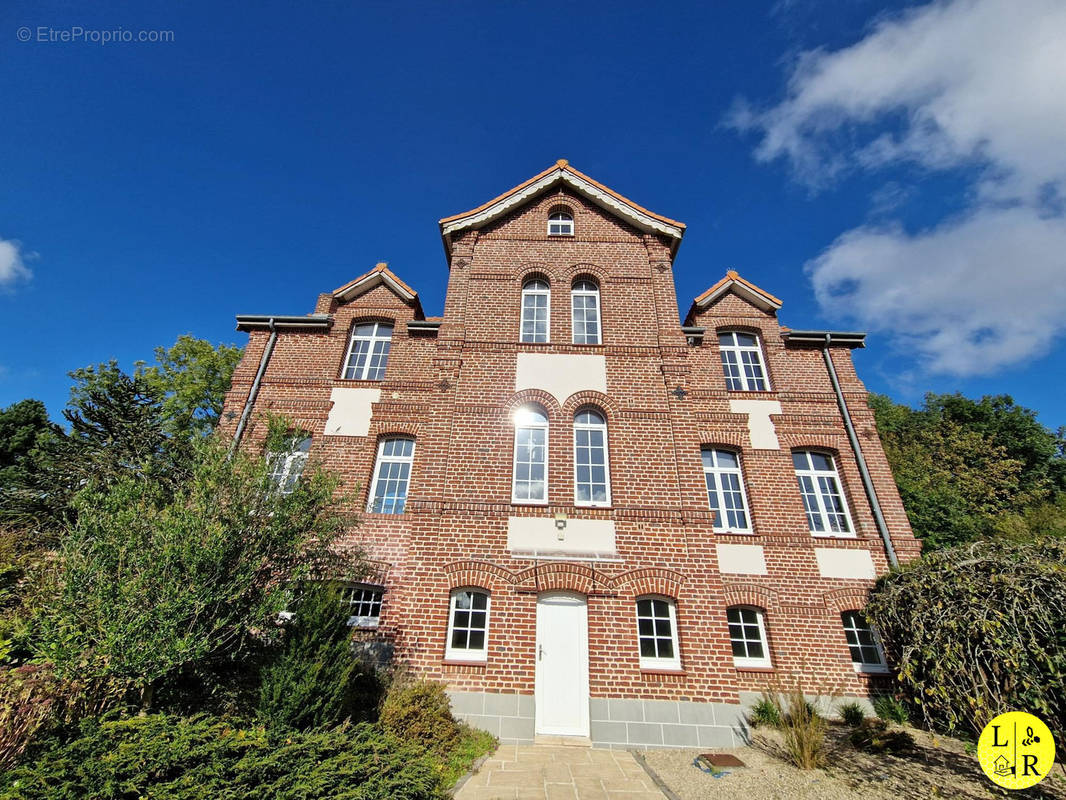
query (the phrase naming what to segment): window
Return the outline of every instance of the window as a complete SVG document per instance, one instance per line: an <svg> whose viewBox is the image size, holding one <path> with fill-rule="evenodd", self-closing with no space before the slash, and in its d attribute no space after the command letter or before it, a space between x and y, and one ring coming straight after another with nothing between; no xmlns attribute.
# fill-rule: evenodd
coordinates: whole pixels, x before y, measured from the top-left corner
<svg viewBox="0 0 1066 800"><path fill-rule="evenodd" d="M455 590L451 596L448 636L446 647L446 658L484 661L487 657L487 641L489 602L489 594L475 589Z"/></svg>
<svg viewBox="0 0 1066 800"><path fill-rule="evenodd" d="M573 217L569 212L561 211L557 211L550 214L548 220L548 236L572 236L574 233L574 226Z"/></svg>
<svg viewBox="0 0 1066 800"><path fill-rule="evenodd" d="M524 343L547 343L549 339L549 324L550 290L548 283L539 279L533 279L523 284L522 297L521 324L520 341Z"/></svg>
<svg viewBox="0 0 1066 800"><path fill-rule="evenodd" d="M575 501L577 505L605 506L610 504L610 489L607 444L607 427L605 418L595 409L584 409L575 414L574 423Z"/></svg>
<svg viewBox="0 0 1066 800"><path fill-rule="evenodd" d="M763 612L755 607L738 607L727 608L727 619L734 663L737 667L771 667L765 631Z"/></svg>
<svg viewBox="0 0 1066 800"><path fill-rule="evenodd" d="M759 341L756 335L742 332L730 331L719 334L720 353L727 386L729 390L748 391L766 391L770 388L765 374Z"/></svg>
<svg viewBox="0 0 1066 800"><path fill-rule="evenodd" d="M856 671L887 671L883 650L876 631L859 611L847 611L840 613L853 664Z"/></svg>
<svg viewBox="0 0 1066 800"><path fill-rule="evenodd" d="M377 460L372 484L373 490L368 502L367 511L372 513L399 514L404 511L413 460L415 441L410 438L389 438L381 441L378 448Z"/></svg>
<svg viewBox="0 0 1066 800"><path fill-rule="evenodd" d="M667 598L639 598L636 603L640 662L640 668L680 669L679 650L677 644L676 613L674 602Z"/></svg>
<svg viewBox="0 0 1066 800"><path fill-rule="evenodd" d="M515 434L512 502L546 503L548 498L547 489L547 453L548 421L546 413L542 407L535 405L527 405L519 408L514 414Z"/></svg>
<svg viewBox="0 0 1066 800"><path fill-rule="evenodd" d="M291 447L286 451L271 454L270 458L271 466L270 479L276 490L281 494L289 494L293 492L307 462L311 443L311 437L297 437L292 438Z"/></svg>
<svg viewBox="0 0 1066 800"><path fill-rule="evenodd" d="M714 530L744 532L751 532L742 474L738 454L728 450L705 448L701 452L709 505L715 513L713 524Z"/></svg>
<svg viewBox="0 0 1066 800"><path fill-rule="evenodd" d="M572 316L573 344L588 344L597 345L601 343L600 338L599 288L595 283L589 280L579 280L572 285Z"/></svg>
<svg viewBox="0 0 1066 800"><path fill-rule="evenodd" d="M841 492L837 470L832 456L814 451L799 451L793 453L793 461L799 486L803 499L811 534L852 536L852 527L847 507Z"/></svg>
<svg viewBox="0 0 1066 800"><path fill-rule="evenodd" d="M391 339L393 328L392 324L383 322L357 324L352 333L343 379L364 380L383 380L391 344Z"/></svg>
<svg viewBox="0 0 1066 800"><path fill-rule="evenodd" d="M350 615L346 624L355 627L377 627L379 623L384 589L380 587L362 586L351 586L344 589L342 595L342 602L349 610Z"/></svg>

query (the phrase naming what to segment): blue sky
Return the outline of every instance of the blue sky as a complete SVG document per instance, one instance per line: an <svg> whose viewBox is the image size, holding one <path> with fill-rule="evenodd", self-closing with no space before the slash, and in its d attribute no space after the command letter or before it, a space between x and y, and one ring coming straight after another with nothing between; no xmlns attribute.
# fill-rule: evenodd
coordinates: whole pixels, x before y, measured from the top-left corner
<svg viewBox="0 0 1066 800"><path fill-rule="evenodd" d="M789 0L661 6L621 3L257 3L160 2L76 4L7 0L0 16L0 405L37 396L56 417L68 397L68 370L114 357L127 366L183 333L239 344L235 313L308 313L317 297L383 260L419 291L428 314L441 313L447 270L435 220L479 204L562 158L642 205L689 224L675 267L681 307L731 268L782 298L784 325L872 331L857 364L869 388L914 404L925 392L1010 393L1053 428L1064 424L1066 245L1062 188L1066 183L1066 93L1060 59L1066 43L1065 5L1051 0L879 4L862 0ZM173 31L171 42L47 41L79 26L82 30Z"/></svg>

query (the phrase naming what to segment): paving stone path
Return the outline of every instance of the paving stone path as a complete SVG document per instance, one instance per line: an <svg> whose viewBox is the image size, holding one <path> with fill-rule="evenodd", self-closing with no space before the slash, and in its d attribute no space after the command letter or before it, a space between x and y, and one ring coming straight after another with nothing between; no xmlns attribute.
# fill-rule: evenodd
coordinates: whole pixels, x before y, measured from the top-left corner
<svg viewBox="0 0 1066 800"><path fill-rule="evenodd" d="M664 800L664 796L630 752L622 750L594 749L590 747L538 745L502 745L456 793L457 800Z"/></svg>

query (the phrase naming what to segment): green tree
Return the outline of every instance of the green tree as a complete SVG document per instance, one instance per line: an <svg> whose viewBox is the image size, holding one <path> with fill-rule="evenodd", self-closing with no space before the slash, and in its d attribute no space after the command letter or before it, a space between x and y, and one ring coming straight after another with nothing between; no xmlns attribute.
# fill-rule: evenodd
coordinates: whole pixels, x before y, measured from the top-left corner
<svg viewBox="0 0 1066 800"><path fill-rule="evenodd" d="M216 346L205 340L183 335L169 348L159 347L155 349L156 364L150 365L139 361L136 372L162 399L162 411L167 432L172 436L205 436L213 430L223 410L225 395L229 388L232 375L242 356L242 348L223 344Z"/></svg>
<svg viewBox="0 0 1066 800"><path fill-rule="evenodd" d="M42 402L32 399L25 399L0 410L0 490L14 482L20 482L19 473L27 469L30 455L44 438L61 433L61 428L49 419L45 406Z"/></svg>
<svg viewBox="0 0 1066 800"><path fill-rule="evenodd" d="M883 395L871 395L870 405L874 409L882 442L914 531L929 549L937 549L992 535L1005 514L1016 513L1053 499L1060 490L1059 477L1063 464L1062 439L1039 424L1031 411L1014 405L1010 397L987 397L978 402L956 395L928 395L923 408L916 410L895 403Z"/></svg>
<svg viewBox="0 0 1066 800"><path fill-rule="evenodd" d="M254 632L269 629L282 605L284 585L315 570L333 570L337 564L331 545L346 522L337 512L336 478L316 468L309 468L290 494L273 491L266 459L243 453L228 460L223 443L210 439L198 443L185 480L175 484L155 473L132 470L110 483L88 483L73 499L77 519L62 540L53 597L34 621L31 646L37 658L54 664L58 675L101 688L100 704L116 703L128 689L139 693L142 707L149 706L156 686L183 671L239 659L251 646Z"/></svg>

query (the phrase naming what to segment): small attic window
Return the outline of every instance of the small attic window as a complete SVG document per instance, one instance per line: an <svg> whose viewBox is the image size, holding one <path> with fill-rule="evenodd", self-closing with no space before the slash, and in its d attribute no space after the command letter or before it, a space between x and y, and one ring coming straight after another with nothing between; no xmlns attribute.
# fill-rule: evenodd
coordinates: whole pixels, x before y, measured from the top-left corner
<svg viewBox="0 0 1066 800"><path fill-rule="evenodd" d="M549 214L548 223L548 236L574 236L574 227L573 216L569 211L563 210L554 210Z"/></svg>

